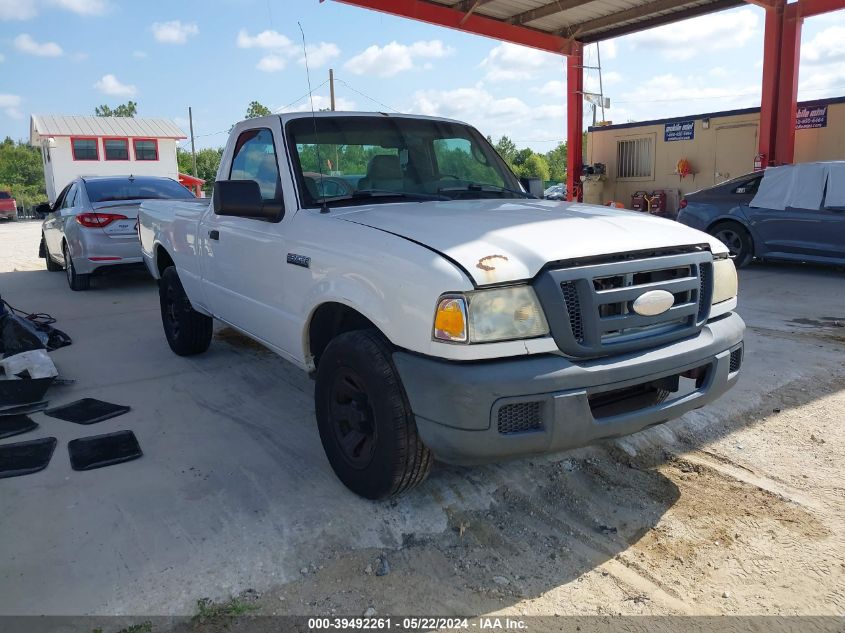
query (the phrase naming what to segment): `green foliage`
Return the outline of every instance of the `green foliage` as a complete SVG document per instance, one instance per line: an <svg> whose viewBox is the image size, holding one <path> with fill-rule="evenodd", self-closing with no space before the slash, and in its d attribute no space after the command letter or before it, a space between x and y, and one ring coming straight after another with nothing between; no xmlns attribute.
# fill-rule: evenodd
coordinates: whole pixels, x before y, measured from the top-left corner
<svg viewBox="0 0 845 633"><path fill-rule="evenodd" d="M523 177L528 177L539 178L544 181L550 180L550 172L548 163L546 159L543 155L537 154L532 152L524 161L519 168L519 175Z"/></svg>
<svg viewBox="0 0 845 633"><path fill-rule="evenodd" d="M28 207L47 200L42 162L40 150L22 141L16 142L8 137L0 144L0 189L9 190L19 205Z"/></svg>
<svg viewBox="0 0 845 633"><path fill-rule="evenodd" d="M218 148L205 148L197 152L197 177L206 181L203 189L207 192L211 191L214 183L223 152L223 147ZM177 157L178 169L180 173L193 175L193 165L191 152L177 147Z"/></svg>
<svg viewBox="0 0 845 633"><path fill-rule="evenodd" d="M513 165L517 152L517 148L514 142L510 140L507 136L502 136L497 143L495 143L494 147L499 154L508 164Z"/></svg>
<svg viewBox="0 0 845 633"><path fill-rule="evenodd" d="M549 167L550 179L553 180L562 181L566 179L567 165L567 143L560 143L556 148L548 152L545 156Z"/></svg>
<svg viewBox="0 0 845 633"><path fill-rule="evenodd" d="M257 101L252 101L248 106L245 117L245 119L249 119L254 118L265 116L272 114L271 110L267 107Z"/></svg>
<svg viewBox="0 0 845 633"><path fill-rule="evenodd" d="M212 622L216 620L226 619L247 614L258 609L257 605L248 603L238 598L234 598L228 602L222 603L216 603L206 597L197 601L197 606L198 612L193 618L195 622L202 623Z"/></svg>
<svg viewBox="0 0 845 633"><path fill-rule="evenodd" d="M95 107L95 112L96 116L109 117L109 116L118 117L134 117L137 113L137 103L131 100L124 104L120 104L113 109L106 104Z"/></svg>
<svg viewBox="0 0 845 633"><path fill-rule="evenodd" d="M366 174L368 163L373 156L381 154L397 156L397 150L375 146L322 144L318 146L313 144L299 144L297 148L303 172L315 172L327 175L331 172L338 172L343 175L362 175Z"/></svg>

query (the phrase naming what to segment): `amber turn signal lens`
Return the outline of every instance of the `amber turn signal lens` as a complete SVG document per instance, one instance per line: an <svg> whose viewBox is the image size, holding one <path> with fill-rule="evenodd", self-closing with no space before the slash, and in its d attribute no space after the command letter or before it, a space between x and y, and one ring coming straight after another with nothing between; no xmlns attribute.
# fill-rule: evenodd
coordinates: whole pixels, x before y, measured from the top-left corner
<svg viewBox="0 0 845 633"><path fill-rule="evenodd" d="M434 337L441 340L461 342L466 341L466 308L463 298L443 298L438 305L434 325Z"/></svg>

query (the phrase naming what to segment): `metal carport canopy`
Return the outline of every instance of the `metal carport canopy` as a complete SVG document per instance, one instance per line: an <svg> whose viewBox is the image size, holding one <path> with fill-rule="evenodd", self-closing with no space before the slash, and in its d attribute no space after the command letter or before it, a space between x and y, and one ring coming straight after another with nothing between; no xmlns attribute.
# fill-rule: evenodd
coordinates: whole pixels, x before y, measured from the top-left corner
<svg viewBox="0 0 845 633"><path fill-rule="evenodd" d="M571 200L578 181L582 166L583 98L583 45L745 4L744 0L441 0L440 0L334 0L342 3L370 9L567 56L567 190Z"/></svg>

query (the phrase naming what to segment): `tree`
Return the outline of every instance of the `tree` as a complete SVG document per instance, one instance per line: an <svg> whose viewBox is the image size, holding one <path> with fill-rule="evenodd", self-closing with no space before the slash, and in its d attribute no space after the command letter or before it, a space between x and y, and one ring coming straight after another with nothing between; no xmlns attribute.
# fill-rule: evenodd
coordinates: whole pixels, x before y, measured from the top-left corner
<svg viewBox="0 0 845 633"><path fill-rule="evenodd" d="M549 166L550 178L552 180L562 181L566 179L567 165L567 143L561 143L554 149L549 151L545 156L547 162Z"/></svg>
<svg viewBox="0 0 845 633"><path fill-rule="evenodd" d="M520 176L538 178L545 181L550 180L550 175L549 166L545 158L539 154L532 153L525 161L519 170Z"/></svg>
<svg viewBox="0 0 845 633"><path fill-rule="evenodd" d="M206 181L203 189L207 192L211 191L214 183L223 152L223 147L218 148L205 148L197 152L197 177ZM193 174L193 165L191 152L177 148L177 160L179 172L187 174Z"/></svg>
<svg viewBox="0 0 845 633"><path fill-rule="evenodd" d="M267 107L257 101L252 101L249 105L246 112L245 118L248 119L260 117L265 116L272 114L272 111Z"/></svg>
<svg viewBox="0 0 845 633"><path fill-rule="evenodd" d="M22 141L15 142L8 136L0 145L0 190L9 190L18 203L28 206L47 200L40 150Z"/></svg>
<svg viewBox="0 0 845 633"><path fill-rule="evenodd" d="M124 104L120 104L113 109L106 104L95 107L95 112L96 116L107 117L134 117L137 113L137 103L131 100Z"/></svg>
<svg viewBox="0 0 845 633"><path fill-rule="evenodd" d="M507 163L512 165L517 152L517 148L514 142L506 136L502 136L494 146L496 150L499 154Z"/></svg>

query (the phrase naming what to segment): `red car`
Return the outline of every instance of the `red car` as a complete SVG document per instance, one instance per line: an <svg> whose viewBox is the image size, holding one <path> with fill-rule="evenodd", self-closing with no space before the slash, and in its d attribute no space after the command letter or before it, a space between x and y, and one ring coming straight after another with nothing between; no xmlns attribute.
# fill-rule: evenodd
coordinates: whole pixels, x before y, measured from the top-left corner
<svg viewBox="0 0 845 633"><path fill-rule="evenodd" d="M8 191L0 191L0 219L4 219L12 221L17 220L17 210L16 201Z"/></svg>

